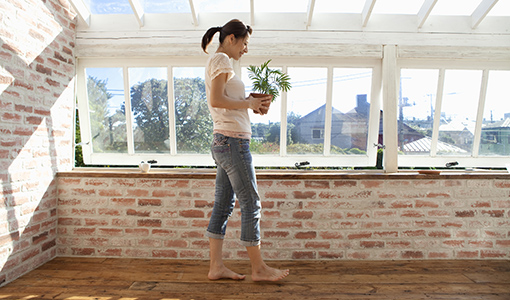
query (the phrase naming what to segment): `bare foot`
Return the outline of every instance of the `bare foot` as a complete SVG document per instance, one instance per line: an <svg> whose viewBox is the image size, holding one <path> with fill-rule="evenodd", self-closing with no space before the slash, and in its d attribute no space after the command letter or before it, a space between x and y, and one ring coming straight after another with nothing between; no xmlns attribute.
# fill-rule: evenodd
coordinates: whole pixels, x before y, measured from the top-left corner
<svg viewBox="0 0 510 300"><path fill-rule="evenodd" d="M228 279L239 280L243 280L247 276L239 274L231 270L224 266L220 266L222 267L215 268L211 268L208 274L208 278L211 280Z"/></svg>
<svg viewBox="0 0 510 300"><path fill-rule="evenodd" d="M255 281L277 281L282 279L289 275L289 270L287 269L283 270L272 268L266 265L265 265L258 270L253 270L252 275L252 280Z"/></svg>

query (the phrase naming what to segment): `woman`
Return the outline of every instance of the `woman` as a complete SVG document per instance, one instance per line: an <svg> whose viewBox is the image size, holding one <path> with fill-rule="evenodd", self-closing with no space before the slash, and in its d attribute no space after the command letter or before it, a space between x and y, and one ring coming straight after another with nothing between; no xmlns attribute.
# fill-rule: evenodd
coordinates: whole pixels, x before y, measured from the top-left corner
<svg viewBox="0 0 510 300"><path fill-rule="evenodd" d="M235 75L230 59L239 60L243 54L247 53L249 40L252 29L238 20L232 20L222 27L213 27L206 32L202 40L202 48L207 54L207 48L215 34L219 32L219 40L220 44L215 54L210 56L207 62L205 75L206 91L209 109L214 123L214 138L212 146L212 154L217 166L215 197L215 202L206 235L209 239L210 245L210 269L207 278L214 280L225 278L241 280L246 277L229 269L224 265L222 257L222 248L228 220L232 213L235 203L235 194L241 207L241 244L246 247L252 268L252 281L277 281L289 275L289 270L280 270L267 266L261 257L260 242L260 200L257 189L255 173L249 148L249 144L251 136L251 125L247 109L251 109L256 113L265 114L269 108L270 97L263 98L245 97L245 87L240 78Z"/></svg>

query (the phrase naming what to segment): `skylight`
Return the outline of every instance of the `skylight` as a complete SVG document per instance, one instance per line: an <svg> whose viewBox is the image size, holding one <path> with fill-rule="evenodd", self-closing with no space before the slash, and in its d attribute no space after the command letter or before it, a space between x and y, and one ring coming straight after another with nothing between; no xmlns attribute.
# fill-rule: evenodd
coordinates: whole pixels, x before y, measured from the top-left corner
<svg viewBox="0 0 510 300"><path fill-rule="evenodd" d="M132 9L128 0L83 0L89 7L92 14L133 14Z"/></svg>
<svg viewBox="0 0 510 300"><path fill-rule="evenodd" d="M400 0L377 0L374 7L373 12L375 14L409 14L416 15L420 9L423 4L423 0L408 0L404 1Z"/></svg>
<svg viewBox="0 0 510 300"><path fill-rule="evenodd" d="M430 15L438 15L461 16L467 16L471 15L476 8L477 8L481 1L479 0L442 0L437 2L432 11Z"/></svg>
<svg viewBox="0 0 510 300"><path fill-rule="evenodd" d="M244 12L246 13L250 11L250 0L196 0L195 3L199 13L204 12L204 13L208 12L212 13L229 12Z"/></svg>
<svg viewBox="0 0 510 300"><path fill-rule="evenodd" d="M167 13L191 13L190 5L188 0L141 0L141 2L144 6L144 12L149 13L156 13L160 14Z"/></svg>
<svg viewBox="0 0 510 300"><path fill-rule="evenodd" d="M359 1L343 0L339 1L321 0L316 0L315 5L314 12L321 13L361 13L364 7L365 1Z"/></svg>

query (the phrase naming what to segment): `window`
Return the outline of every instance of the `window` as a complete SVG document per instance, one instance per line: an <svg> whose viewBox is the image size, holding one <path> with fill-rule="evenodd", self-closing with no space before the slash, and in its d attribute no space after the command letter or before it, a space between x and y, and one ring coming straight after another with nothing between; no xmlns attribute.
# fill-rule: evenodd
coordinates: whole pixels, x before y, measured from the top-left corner
<svg viewBox="0 0 510 300"><path fill-rule="evenodd" d="M251 149L256 166L294 166L296 162L309 161L311 166L346 167L359 166L367 167L376 166L377 144L384 142L383 122L397 120L396 137L399 167L443 166L448 162L457 161L461 167L490 166L503 166L502 156L510 156L510 101L506 100L510 94L510 70L496 63L484 62L482 70L479 63L467 62L421 61L402 59L397 66L400 80L396 88L395 111L383 112L381 102L381 59L301 59L272 60L270 67L283 69L291 77L292 89L274 101L268 114L263 116L250 114L252 125L252 138ZM78 69L78 104L85 163L99 165L134 165L143 160L157 160L159 165L174 166L214 166L210 153L213 124L208 110L205 92L204 71L205 57L182 59L80 59ZM247 75L246 66L260 64L257 58L245 58L238 68L246 87L246 94L251 93L251 84Z"/></svg>
<svg viewBox="0 0 510 300"><path fill-rule="evenodd" d="M146 59L84 59L80 60L79 83L88 82L85 94L79 84L79 107L84 147L84 159L87 164L133 165L145 160L154 160L163 165L205 166L214 164L210 154L213 126L207 104L204 77L203 57L185 62L170 59L154 61ZM299 62L274 63L273 68L281 68L290 74L293 88L274 101L268 114L263 116L251 114L252 128L252 138L251 149L257 166L293 166L297 161L308 160L316 166L371 165L376 160L370 156L367 145L377 142L376 128L369 138L370 103L373 68L350 68L328 66L329 61L317 60L317 67L299 66ZM241 68L241 76L245 82L247 95L251 92L251 84L247 75L248 60ZM360 156L354 160L341 157L354 154ZM337 157L334 162L330 161L333 155Z"/></svg>
<svg viewBox="0 0 510 300"><path fill-rule="evenodd" d="M400 84L398 122L399 166L444 166L445 162L457 161L461 167L486 166L503 166L503 162L497 157L510 155L508 143L510 124L510 105L504 100L509 94L510 70L500 70L497 64L485 64L493 69L478 69L472 64L443 64L434 68L429 68L435 63L431 63L428 68L401 68ZM415 155L415 160L406 158Z"/></svg>

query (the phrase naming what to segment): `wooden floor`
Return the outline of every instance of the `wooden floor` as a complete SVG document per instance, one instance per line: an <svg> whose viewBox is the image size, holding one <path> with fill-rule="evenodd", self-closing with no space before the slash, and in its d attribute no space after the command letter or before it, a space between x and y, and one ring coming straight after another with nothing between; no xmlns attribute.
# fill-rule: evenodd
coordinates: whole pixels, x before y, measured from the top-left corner
<svg viewBox="0 0 510 300"><path fill-rule="evenodd" d="M229 280L209 281L206 276L208 268L208 261L87 258L57 258L0 289L0 299L68 299L72 300L87 299L109 300L196 299L388 299L510 299L510 261L295 261L269 261L269 265L291 269L291 275L282 281L275 283L255 283L248 277L243 281L238 282ZM228 261L226 265L239 272L249 274L248 261Z"/></svg>

